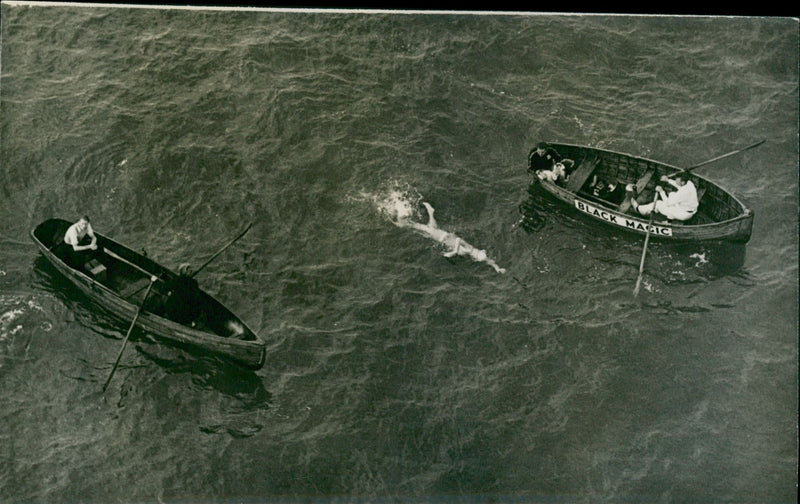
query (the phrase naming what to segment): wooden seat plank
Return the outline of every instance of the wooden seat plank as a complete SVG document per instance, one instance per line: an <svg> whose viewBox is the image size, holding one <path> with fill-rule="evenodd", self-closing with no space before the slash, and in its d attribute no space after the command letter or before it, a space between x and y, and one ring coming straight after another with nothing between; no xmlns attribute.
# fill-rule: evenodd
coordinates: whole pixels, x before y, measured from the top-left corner
<svg viewBox="0 0 800 504"><path fill-rule="evenodd" d="M636 183L636 191L637 195L641 193L647 185L652 177L655 173L655 169L649 169Z"/></svg>
<svg viewBox="0 0 800 504"><path fill-rule="evenodd" d="M590 159L584 159L576 171L571 174L566 186L566 189L571 192L576 192L581 188L592 173L599 161L599 158L595 156Z"/></svg>
<svg viewBox="0 0 800 504"><path fill-rule="evenodd" d="M619 207L619 211L623 213L627 212L631 206L631 200L637 196L642 192L649 182L652 177L655 173L655 169L650 169L641 177L637 181L635 185L635 194L632 195L629 193Z"/></svg>

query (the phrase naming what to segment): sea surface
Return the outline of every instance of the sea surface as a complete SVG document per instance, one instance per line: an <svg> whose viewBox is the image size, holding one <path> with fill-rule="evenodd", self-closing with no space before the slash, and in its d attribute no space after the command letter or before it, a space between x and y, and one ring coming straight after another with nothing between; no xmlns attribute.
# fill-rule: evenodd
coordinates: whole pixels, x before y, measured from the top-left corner
<svg viewBox="0 0 800 504"><path fill-rule="evenodd" d="M798 495L798 22L794 19L329 11L152 9L6 3L1 6L0 114L0 503L511 502L556 503L795 503ZM250 222L253 228L198 275L199 284L238 314L268 344L265 367L247 372L212 356L178 349L135 329L108 389L102 392L129 324L108 318L48 266L28 234L47 217L75 219L88 213L95 229L176 270L180 263L202 264ZM645 240L585 220L530 187L526 155L539 140L585 144L687 167L764 140L765 145L696 169L744 200L756 213L752 239L744 248L649 241L640 294L632 296ZM423 200L433 205L439 225L487 252L507 273L464 257L446 258L440 244L395 223L399 215L426 222Z"/></svg>

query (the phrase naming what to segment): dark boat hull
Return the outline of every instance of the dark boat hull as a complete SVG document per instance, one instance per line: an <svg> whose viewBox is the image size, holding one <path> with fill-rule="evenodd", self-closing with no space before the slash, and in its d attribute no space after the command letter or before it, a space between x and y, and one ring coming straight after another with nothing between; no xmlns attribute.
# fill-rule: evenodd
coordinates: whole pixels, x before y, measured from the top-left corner
<svg viewBox="0 0 800 504"><path fill-rule="evenodd" d="M682 169L667 164L616 152L568 144L549 144L563 157L575 160L578 167L569 178L578 175L579 179L571 188L569 180L564 186L534 177L535 182L545 191L560 201L577 210L579 214L609 226L629 232L646 235L649 223L648 219L622 207L595 197L586 190L586 185L594 174L619 180L623 184L635 184L647 177L638 199L644 202L652 200L655 186L662 175L673 175ZM651 237L664 240L681 241L725 241L745 244L751 238L754 213L735 197L710 180L692 173L690 177L701 196L698 214L687 222L661 220L657 218L650 229ZM584 160L595 159L596 165L589 174L581 173L581 166Z"/></svg>
<svg viewBox="0 0 800 504"><path fill-rule="evenodd" d="M204 350L229 359L238 364L249 369L260 369L265 361L265 344L236 316L210 295L203 292L204 304L209 307L206 314L209 322L202 327L194 327L176 322L158 314L143 309L137 320L137 326L161 339L177 344ZM117 272L117 277L102 281L92 277L89 272L72 268L53 251L58 249L53 236L63 232L71 223L60 219L51 219L44 222L31 231L31 237L47 260L68 280L89 298L121 321L131 323L145 295L145 289L135 289L137 283L147 285L148 281L140 270L138 278L133 272L136 268L126 265L110 256L106 264L110 270L127 271L127 276ZM96 232L98 246L108 250L133 265L162 279L176 278L175 273L126 247ZM122 295L123 287L132 292L127 299Z"/></svg>

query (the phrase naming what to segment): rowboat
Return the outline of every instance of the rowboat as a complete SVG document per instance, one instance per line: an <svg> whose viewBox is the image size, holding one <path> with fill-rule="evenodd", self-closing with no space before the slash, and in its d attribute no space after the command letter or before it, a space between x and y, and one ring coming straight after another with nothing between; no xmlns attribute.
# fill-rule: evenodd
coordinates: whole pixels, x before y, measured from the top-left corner
<svg viewBox="0 0 800 504"><path fill-rule="evenodd" d="M170 318L162 308L168 285L178 277L176 273L121 244L96 232L98 253L94 259L82 267L73 267L68 264L63 253L63 237L71 222L56 218L45 220L30 232L31 237L49 263L89 298L120 320L129 324L138 312L137 326L161 339L174 344L213 353L248 369L260 369L265 362L266 344L238 317L212 296L201 290L197 293L199 312L192 322L179 322ZM148 290L152 277L157 278Z"/></svg>
<svg viewBox="0 0 800 504"><path fill-rule="evenodd" d="M553 143L546 145L556 151L560 158L574 161L573 169L565 181L541 180L534 175L534 184L539 184L544 191L577 210L579 214L612 227L646 236L649 227L651 237L669 241L717 241L745 243L750 239L753 223L753 212L736 197L712 181L695 173L669 164L627 154L578 145ZM648 217L642 216L632 208L631 199L635 197L638 203L647 203L653 201L656 185L666 185L659 181L662 176L672 176L683 171L696 186L699 203L697 211L688 221L672 221L656 216L651 226ZM592 184L597 180L603 180L624 188L630 183L634 189L622 198L612 198L597 192ZM528 170L531 171L531 156L528 160Z"/></svg>

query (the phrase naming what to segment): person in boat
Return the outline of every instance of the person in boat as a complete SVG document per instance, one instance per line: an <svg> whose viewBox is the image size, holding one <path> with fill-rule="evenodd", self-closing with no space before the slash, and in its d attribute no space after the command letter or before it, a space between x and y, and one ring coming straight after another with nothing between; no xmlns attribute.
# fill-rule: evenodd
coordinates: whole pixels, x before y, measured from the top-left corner
<svg viewBox="0 0 800 504"><path fill-rule="evenodd" d="M626 189L617 179L607 180L594 175L590 186L593 196L617 205L621 204L625 197L626 193Z"/></svg>
<svg viewBox="0 0 800 504"><path fill-rule="evenodd" d="M97 239L95 235L88 216L84 215L75 223L68 228L63 238L64 261L70 266L77 269L82 268L90 261L97 258L100 254L97 244Z"/></svg>
<svg viewBox="0 0 800 504"><path fill-rule="evenodd" d="M191 266L185 263L180 265L178 272L178 276L166 282L164 290L166 294L163 304L163 311L165 317L176 322L186 325L190 324L194 326L198 323L202 313L202 304L203 300L200 291L198 283L191 275Z"/></svg>
<svg viewBox="0 0 800 504"><path fill-rule="evenodd" d="M547 181L554 183L564 183L567 177L566 168L561 162L557 162L549 169L535 171L536 175L540 180Z"/></svg>
<svg viewBox="0 0 800 504"><path fill-rule="evenodd" d="M538 170L535 175L541 180L546 180L559 185L564 186L569 179L570 175L574 169L575 164L573 160L569 159L565 159L558 161L548 170Z"/></svg>
<svg viewBox="0 0 800 504"><path fill-rule="evenodd" d="M551 170L556 162L560 160L559 154L545 142L541 142L529 154L529 171L532 173L537 173L541 171Z"/></svg>
<svg viewBox="0 0 800 504"><path fill-rule="evenodd" d="M395 223L401 227L410 227L431 238L447 246L450 250L442 255L446 257L453 257L457 255L467 256L478 262L484 262L491 266L499 273L506 273L505 269L500 267L497 263L488 257L486 251L474 247L453 233L440 229L434 217L434 209L428 202L422 202L428 212L429 220L428 224L422 224L412 221L407 218L401 218Z"/></svg>
<svg viewBox="0 0 800 504"><path fill-rule="evenodd" d="M640 214L644 216L649 216L653 210L670 220L686 221L692 217L696 212L699 205L696 188L691 180L685 175L680 175L671 180L666 176L662 176L660 181L668 183L676 189L668 194L667 194L661 186L655 187L659 195L659 199L655 203L643 204L639 204L635 198L631 200L632 207Z"/></svg>

